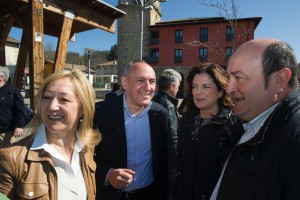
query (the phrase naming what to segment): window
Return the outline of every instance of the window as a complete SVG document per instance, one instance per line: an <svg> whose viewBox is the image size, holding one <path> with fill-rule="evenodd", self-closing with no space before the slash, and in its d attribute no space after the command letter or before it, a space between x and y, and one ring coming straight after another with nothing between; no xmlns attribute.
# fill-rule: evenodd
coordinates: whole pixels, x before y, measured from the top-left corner
<svg viewBox="0 0 300 200"><path fill-rule="evenodd" d="M208 28L200 28L200 41L203 42L208 42Z"/></svg>
<svg viewBox="0 0 300 200"><path fill-rule="evenodd" d="M232 54L232 47L226 47L226 61L228 61Z"/></svg>
<svg viewBox="0 0 300 200"><path fill-rule="evenodd" d="M179 29L175 31L175 43L182 43L183 41L183 30L181 29Z"/></svg>
<svg viewBox="0 0 300 200"><path fill-rule="evenodd" d="M226 41L232 41L233 39L233 31L232 27L227 26L226 29Z"/></svg>
<svg viewBox="0 0 300 200"><path fill-rule="evenodd" d="M175 53L174 62L177 63L182 63L182 49L175 49Z"/></svg>
<svg viewBox="0 0 300 200"><path fill-rule="evenodd" d="M159 49L151 49L150 63L158 63L159 55Z"/></svg>
<svg viewBox="0 0 300 200"><path fill-rule="evenodd" d="M159 31L151 31L150 36L150 44L159 44Z"/></svg>
<svg viewBox="0 0 300 200"><path fill-rule="evenodd" d="M208 56L208 49L206 48L200 48L199 51L199 60L202 62L207 62L208 58L207 60Z"/></svg>
<svg viewBox="0 0 300 200"><path fill-rule="evenodd" d="M151 49L151 57L159 57L159 50L157 49Z"/></svg>

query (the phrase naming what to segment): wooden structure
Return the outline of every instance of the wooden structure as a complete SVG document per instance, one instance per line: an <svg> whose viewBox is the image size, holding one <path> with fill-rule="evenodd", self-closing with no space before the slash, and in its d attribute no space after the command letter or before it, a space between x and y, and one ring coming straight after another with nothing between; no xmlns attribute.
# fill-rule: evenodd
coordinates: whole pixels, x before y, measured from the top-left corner
<svg viewBox="0 0 300 200"><path fill-rule="evenodd" d="M98 28L113 33L115 32L115 20L125 15L126 13L100 0L0 0L0 65L5 66L5 43L10 31L12 27L17 27L23 30L15 74L14 83L16 87L21 88L23 75L28 53L29 53L29 67L31 95L30 93L31 107L35 108L35 96L39 87L43 81L44 59L44 34L56 37L58 37L58 41L53 71L58 71L63 69L67 52L68 42L70 38L73 34Z"/></svg>

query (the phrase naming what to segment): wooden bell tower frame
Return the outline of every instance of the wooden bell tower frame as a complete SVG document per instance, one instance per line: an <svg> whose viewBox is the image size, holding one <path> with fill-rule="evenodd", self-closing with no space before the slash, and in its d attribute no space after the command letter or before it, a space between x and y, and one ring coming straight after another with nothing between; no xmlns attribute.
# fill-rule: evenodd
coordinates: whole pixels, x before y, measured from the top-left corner
<svg viewBox="0 0 300 200"><path fill-rule="evenodd" d="M44 34L56 37L58 37L58 41L53 71L63 70L67 53L68 43L70 38L73 34L98 28L113 33L115 32L115 20L125 15L124 12L100 0L1 0L0 5L0 66L6 66L5 53L5 44L12 27L17 27L23 30L16 67L15 77L12 83L21 90L22 84L27 57L29 54L29 63L30 91L31 107L35 108L36 103L35 97L39 88L42 83L44 78L43 74L44 68Z"/></svg>

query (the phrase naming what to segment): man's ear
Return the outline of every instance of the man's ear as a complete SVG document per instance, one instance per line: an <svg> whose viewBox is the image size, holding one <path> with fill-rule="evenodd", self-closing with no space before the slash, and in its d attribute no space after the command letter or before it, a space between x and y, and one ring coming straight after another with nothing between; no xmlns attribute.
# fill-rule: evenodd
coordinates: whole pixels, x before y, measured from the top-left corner
<svg viewBox="0 0 300 200"><path fill-rule="evenodd" d="M277 93L281 93L286 86L287 86L289 81L291 77L291 70L289 68L285 68L281 70L280 70L277 72L276 73L274 79L275 77L275 86L274 84L275 92Z"/></svg>
<svg viewBox="0 0 300 200"><path fill-rule="evenodd" d="M128 80L126 76L121 76L121 84L123 89L126 90L127 88L127 86L128 82L127 84Z"/></svg>
<svg viewBox="0 0 300 200"><path fill-rule="evenodd" d="M174 86L174 84L170 83L169 85L169 89L172 90L173 90Z"/></svg>

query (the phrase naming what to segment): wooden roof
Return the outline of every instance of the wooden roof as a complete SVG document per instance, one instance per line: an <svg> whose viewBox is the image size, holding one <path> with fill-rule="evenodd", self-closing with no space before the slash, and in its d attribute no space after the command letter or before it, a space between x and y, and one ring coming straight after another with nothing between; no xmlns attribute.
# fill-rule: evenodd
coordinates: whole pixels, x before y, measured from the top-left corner
<svg viewBox="0 0 300 200"><path fill-rule="evenodd" d="M4 46L10 31L12 27L17 27L23 29L15 75L13 83L16 87L21 88L27 56L28 54L29 60L30 92L31 106L35 109L36 101L35 97L39 88L43 81L44 77L44 35L49 35L58 38L54 66L48 70L51 73L61 70L64 68L68 46L68 42L73 34L98 28L110 32L115 32L115 20L125 15L125 13L117 8L110 5L100 0L0 0L0 65L5 65L5 50Z"/></svg>
<svg viewBox="0 0 300 200"><path fill-rule="evenodd" d="M50 36L59 37L61 32L61 28L63 21L63 17L66 11L71 9L75 17L73 23L71 33L77 33L97 28L102 29L109 32L115 32L115 27L114 23L116 19L121 17L125 15L125 13L119 9L112 6L102 1L96 0L43 0L44 5L43 9L44 31L45 34ZM26 28L28 13L27 9L29 0L0 0L0 19L5 20L12 15L15 19L13 26L23 29Z"/></svg>
<svg viewBox="0 0 300 200"><path fill-rule="evenodd" d="M170 26L186 25L195 24L200 24L217 23L221 23L228 22L232 19L229 19L229 20L223 17L209 17L205 18L194 18L182 19L174 20L160 21L155 23L157 24L149 26L149 27L153 27ZM261 17L252 17L250 18L238 18L237 21L254 21L255 25L255 29L256 28L262 19Z"/></svg>

